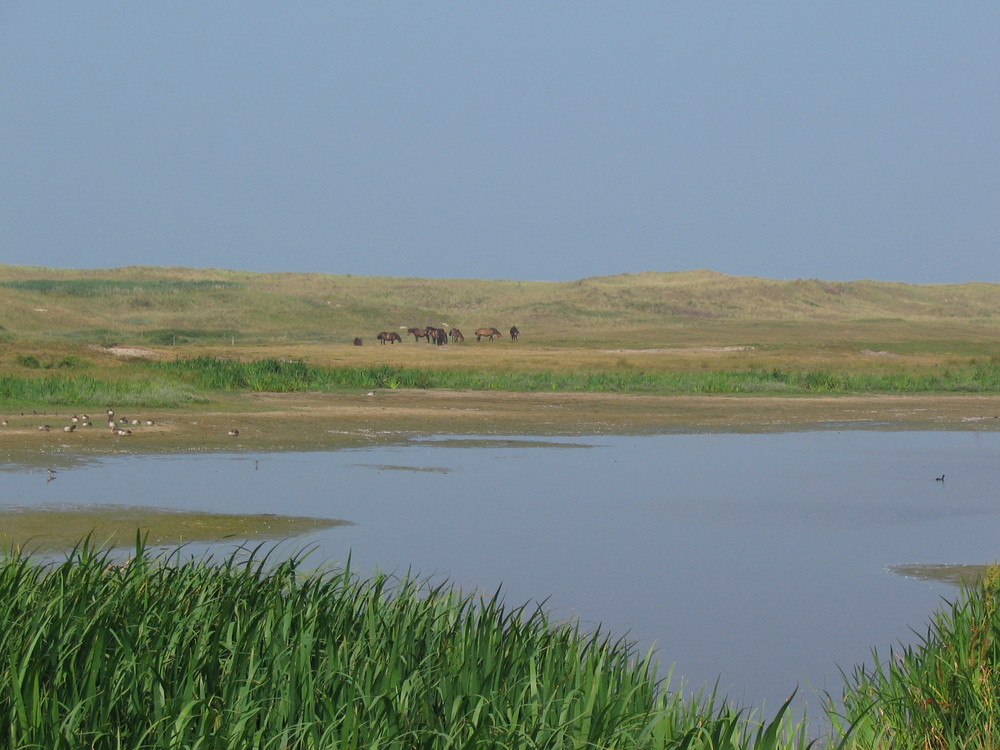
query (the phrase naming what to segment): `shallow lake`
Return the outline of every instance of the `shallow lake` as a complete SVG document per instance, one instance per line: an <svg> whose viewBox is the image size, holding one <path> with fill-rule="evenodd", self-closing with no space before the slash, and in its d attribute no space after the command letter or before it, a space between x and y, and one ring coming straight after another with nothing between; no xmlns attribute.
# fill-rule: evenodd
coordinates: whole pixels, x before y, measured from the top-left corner
<svg viewBox="0 0 1000 750"><path fill-rule="evenodd" d="M324 516L352 522L285 545L312 549L309 560L319 566L351 560L355 570L416 571L491 596L500 585L509 605L540 599L558 617L573 617L658 649L660 663L695 687L716 681L733 700L774 709L793 689L841 691L843 670L919 633L943 598L958 594L952 585L896 575L890 566L913 564L980 564L997 560L1000 543L1000 432L844 431L768 434L682 434L556 438L437 436L362 449L277 453L137 455L98 457L51 455L37 461L5 461L1 467L2 503L7 506L116 503L214 511ZM58 480L50 481L45 466L58 465Z"/></svg>

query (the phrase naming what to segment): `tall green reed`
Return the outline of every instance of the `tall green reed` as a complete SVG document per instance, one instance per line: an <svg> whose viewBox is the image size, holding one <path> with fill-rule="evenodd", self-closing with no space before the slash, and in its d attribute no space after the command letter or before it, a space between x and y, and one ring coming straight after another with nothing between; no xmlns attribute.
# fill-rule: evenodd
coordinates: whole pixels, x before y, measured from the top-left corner
<svg viewBox="0 0 1000 750"><path fill-rule="evenodd" d="M378 574L364 581L345 570L304 572L304 556L279 561L256 549L220 560L182 559L179 553L151 555L139 541L127 563L83 543L62 563L44 564L11 553L0 567L0 744L14 748L512 748L740 748L805 747L804 733L780 713L766 725L711 695L686 696L659 679L651 653L637 653L628 642L552 619L538 606L504 607L499 598L465 594L448 586Z"/></svg>
<svg viewBox="0 0 1000 750"><path fill-rule="evenodd" d="M914 645L890 650L887 657L873 651L873 665L857 668L848 679L843 699L844 709L837 722L841 726L851 726L859 746L925 749L965 748L985 750L1000 747L1000 568L992 565L980 585L964 589L956 600L936 613L925 635Z"/></svg>

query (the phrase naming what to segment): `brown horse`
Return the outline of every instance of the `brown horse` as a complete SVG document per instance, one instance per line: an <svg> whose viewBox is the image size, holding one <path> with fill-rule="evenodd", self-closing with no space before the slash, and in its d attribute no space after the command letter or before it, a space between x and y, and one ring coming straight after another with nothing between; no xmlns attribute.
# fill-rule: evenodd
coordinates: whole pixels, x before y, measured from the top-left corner
<svg viewBox="0 0 1000 750"><path fill-rule="evenodd" d="M443 329L430 326L428 326L426 330L428 334L428 341L435 343L440 346L448 343L448 335Z"/></svg>
<svg viewBox="0 0 1000 750"><path fill-rule="evenodd" d="M453 342L457 343L464 342L465 340L464 336L460 330L456 328L452 328L449 332L449 336L450 336Z"/></svg>
<svg viewBox="0 0 1000 750"><path fill-rule="evenodd" d="M520 331L516 326L512 326L509 331L510 335L512 341L517 341Z"/></svg>
<svg viewBox="0 0 1000 750"><path fill-rule="evenodd" d="M488 337L490 341L494 341L494 337L502 339L502 334L498 329L491 327L483 328L476 329L475 334L478 342L484 337Z"/></svg>
<svg viewBox="0 0 1000 750"><path fill-rule="evenodd" d="M407 335L413 335L415 339L415 343L419 338L423 338L429 342L429 336L427 328L407 328Z"/></svg>
<svg viewBox="0 0 1000 750"><path fill-rule="evenodd" d="M356 337L353 342L354 346L362 346L364 342L362 338L360 337Z"/></svg>
<svg viewBox="0 0 1000 750"><path fill-rule="evenodd" d="M383 346L387 341L391 344L393 344L397 341L402 341L402 340L398 333L392 332L382 332L378 334L377 338Z"/></svg>

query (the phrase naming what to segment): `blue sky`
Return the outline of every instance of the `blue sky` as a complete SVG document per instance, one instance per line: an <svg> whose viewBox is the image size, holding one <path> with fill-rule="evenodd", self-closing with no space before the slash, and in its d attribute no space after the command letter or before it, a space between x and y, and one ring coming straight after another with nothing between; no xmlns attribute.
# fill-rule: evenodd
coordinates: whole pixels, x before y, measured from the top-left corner
<svg viewBox="0 0 1000 750"><path fill-rule="evenodd" d="M76 268L158 265L403 276L564 281L604 274L701 268L770 278L875 279L927 283L1000 280L1000 3L992 2L583 2L58 2L7 0L0 13L0 263Z"/></svg>

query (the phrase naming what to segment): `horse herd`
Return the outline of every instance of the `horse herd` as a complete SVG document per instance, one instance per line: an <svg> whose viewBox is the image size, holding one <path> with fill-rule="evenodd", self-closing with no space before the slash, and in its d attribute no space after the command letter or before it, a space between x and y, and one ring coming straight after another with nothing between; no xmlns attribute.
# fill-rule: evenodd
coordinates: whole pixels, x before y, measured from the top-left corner
<svg viewBox="0 0 1000 750"><path fill-rule="evenodd" d="M448 331L442 328L428 326L421 328L408 328L406 335L413 335L415 342L422 338L428 343L434 343L440 346L447 344L450 340L454 343L461 343L466 340L460 329L452 328ZM502 339L502 332L492 326L476 329L475 334L477 342L485 338L491 341L495 339ZM398 333L382 331L376 337L380 344L402 342L402 338ZM516 326L512 326L508 332L512 341L517 341L520 333ZM354 345L359 346L363 344L363 340L359 337L354 339Z"/></svg>

